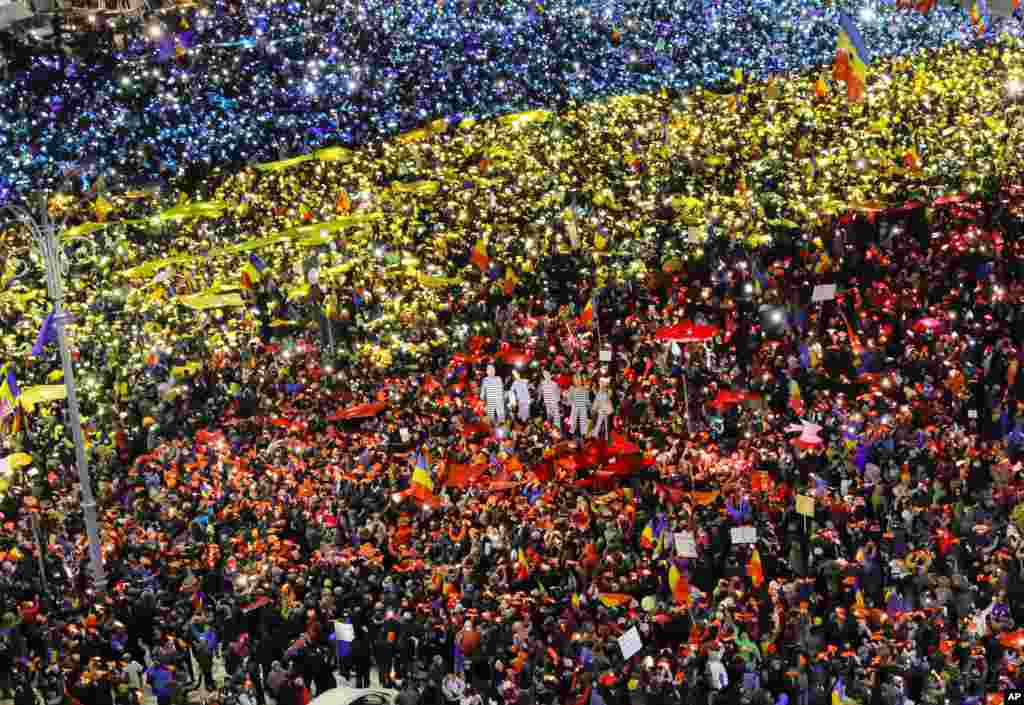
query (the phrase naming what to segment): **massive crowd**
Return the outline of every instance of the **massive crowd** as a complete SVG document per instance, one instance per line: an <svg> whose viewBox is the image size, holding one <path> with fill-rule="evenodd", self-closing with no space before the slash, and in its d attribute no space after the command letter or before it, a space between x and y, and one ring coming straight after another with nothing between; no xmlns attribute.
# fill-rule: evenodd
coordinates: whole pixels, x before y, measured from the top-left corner
<svg viewBox="0 0 1024 705"><path fill-rule="evenodd" d="M695 1L686 3L558 0L551 2L324 2L302 3L215 2L194 4L135 19L94 15L89 33L61 33L61 50L49 55L19 51L15 40L0 43L9 65L0 89L0 203L42 187L66 189L68 180L83 189L197 180L215 168L296 155L324 145L365 143L441 118L484 117L619 94L727 83L736 68L760 78L828 63L834 49L836 9L805 0L778 2ZM963 9L942 7L926 15L885 2L847 8L865 17L862 30L878 56L905 55L951 42L966 44L977 40ZM991 30L1018 33L1018 21L995 19Z"/></svg>
<svg viewBox="0 0 1024 705"><path fill-rule="evenodd" d="M300 703L345 679L400 688L402 703L935 703L992 703L1021 683L1021 415L1021 191L1018 110L1024 53L1012 37L986 48L922 50L873 64L865 103L850 105L842 87L818 72L759 82L741 73L729 91L661 92L563 104L492 120L453 117L359 149L335 148L200 180L186 193L151 190L49 197L48 210L66 221L68 323L110 588L100 594L91 582L74 465L56 348L37 336L49 312L40 261L23 230L10 226L0 236L0 327L6 392L19 402L4 416L0 516L0 688L18 702L136 703L145 683L162 705L199 694L213 701ZM224 658L224 682L212 673L216 657Z"/></svg>

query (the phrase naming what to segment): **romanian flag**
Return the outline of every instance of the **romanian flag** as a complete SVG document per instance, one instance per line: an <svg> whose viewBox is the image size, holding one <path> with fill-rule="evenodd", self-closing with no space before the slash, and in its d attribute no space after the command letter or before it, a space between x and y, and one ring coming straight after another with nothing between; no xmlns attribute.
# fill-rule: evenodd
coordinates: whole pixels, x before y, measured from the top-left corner
<svg viewBox="0 0 1024 705"><path fill-rule="evenodd" d="M422 453L418 453L415 468L411 478L411 488L413 496L422 501L426 501L433 498L433 481L431 477L426 459Z"/></svg>
<svg viewBox="0 0 1024 705"><path fill-rule="evenodd" d="M988 9L985 0L974 0L970 9L970 17L971 23L974 27L979 37L984 35L988 28Z"/></svg>
<svg viewBox="0 0 1024 705"><path fill-rule="evenodd" d="M517 552L516 565L516 574L517 580L524 580L530 575L530 568L527 556L523 549L519 548Z"/></svg>
<svg viewBox="0 0 1024 705"><path fill-rule="evenodd" d="M687 576L679 570L673 562L669 570L668 579L670 589L677 604L688 606L691 600L690 588Z"/></svg>
<svg viewBox="0 0 1024 705"><path fill-rule="evenodd" d="M253 289L256 283L260 282L261 278L260 270L251 262L246 262L241 269L241 284L244 288L249 290Z"/></svg>
<svg viewBox="0 0 1024 705"><path fill-rule="evenodd" d="M836 57L833 66L833 79L846 81L848 97L853 102L863 101L866 87L866 66L870 61L870 57L864 44L858 29L852 19L845 12L840 11L840 28L838 40Z"/></svg>
<svg viewBox="0 0 1024 705"><path fill-rule="evenodd" d="M477 266L482 272L486 272L489 266L490 262L487 252L487 247L484 238L479 238L470 255L470 262Z"/></svg>
<svg viewBox="0 0 1024 705"><path fill-rule="evenodd" d="M644 529L642 531L640 538L640 543L643 548L648 549L654 548L657 543L658 537L655 532L655 527L653 522L648 522Z"/></svg>
<svg viewBox="0 0 1024 705"><path fill-rule="evenodd" d="M755 548L748 563L747 572L751 579L754 586L758 588L763 584L764 578L763 569L759 551Z"/></svg>

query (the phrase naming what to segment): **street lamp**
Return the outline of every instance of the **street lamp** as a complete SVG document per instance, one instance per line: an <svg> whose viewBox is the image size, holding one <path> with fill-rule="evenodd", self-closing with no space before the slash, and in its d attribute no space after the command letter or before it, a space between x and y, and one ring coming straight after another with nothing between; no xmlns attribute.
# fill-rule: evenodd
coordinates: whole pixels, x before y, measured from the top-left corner
<svg viewBox="0 0 1024 705"><path fill-rule="evenodd" d="M73 368L66 341L63 278L67 274L68 264L57 231L64 223L55 223L49 214L46 194L39 194L40 204L36 215L27 207L8 205L3 210L12 215L14 220L28 229L39 250L44 262L48 292L54 308L54 322L63 368L69 414L75 448L81 495L81 501L88 539L90 560L95 590L99 595L105 591L107 581L102 561L96 505L92 490L91 479L86 458Z"/></svg>

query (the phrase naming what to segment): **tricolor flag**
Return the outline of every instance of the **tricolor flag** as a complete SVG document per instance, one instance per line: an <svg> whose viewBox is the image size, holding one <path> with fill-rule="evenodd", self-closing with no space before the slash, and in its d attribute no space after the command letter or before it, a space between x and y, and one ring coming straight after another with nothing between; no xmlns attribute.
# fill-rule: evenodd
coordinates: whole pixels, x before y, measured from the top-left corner
<svg viewBox="0 0 1024 705"><path fill-rule="evenodd" d="M987 31L988 27L988 8L985 0L974 0L970 9L970 19L979 37L984 35Z"/></svg>
<svg viewBox="0 0 1024 705"><path fill-rule="evenodd" d="M690 588L687 577L684 573L679 570L673 562L669 570L668 579L670 589L676 604L689 606L691 599Z"/></svg>
<svg viewBox="0 0 1024 705"><path fill-rule="evenodd" d="M477 266L482 272L486 272L489 267L490 261L487 252L487 246L484 238L479 238L470 255L470 262Z"/></svg>
<svg viewBox="0 0 1024 705"><path fill-rule="evenodd" d="M422 501L428 501L433 499L433 482L425 456L421 453L417 453L415 468L411 478L411 490L413 496Z"/></svg>
<svg viewBox="0 0 1024 705"><path fill-rule="evenodd" d="M663 529L663 522L655 520L647 523L641 534L640 541L642 547L648 549L657 548L660 544L660 539Z"/></svg>
<svg viewBox="0 0 1024 705"><path fill-rule="evenodd" d="M836 57L833 66L833 79L846 81L848 97L853 102L863 101L866 87L866 67L870 60L870 56L854 22L845 12L840 11L840 28L838 40Z"/></svg>

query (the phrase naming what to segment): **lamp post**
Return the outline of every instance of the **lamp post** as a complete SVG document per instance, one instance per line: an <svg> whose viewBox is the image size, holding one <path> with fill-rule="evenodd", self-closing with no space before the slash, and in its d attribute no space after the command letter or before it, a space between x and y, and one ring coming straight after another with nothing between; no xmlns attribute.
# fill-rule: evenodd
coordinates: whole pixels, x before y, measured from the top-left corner
<svg viewBox="0 0 1024 705"><path fill-rule="evenodd" d="M64 381L66 387L69 416L75 448L76 461L79 477L82 507L88 539L91 570L93 575L94 587L97 594L105 593L107 581L102 561L96 504L92 490L91 479L87 463L73 368L70 353L67 347L65 324L63 277L67 272L68 264L57 231L62 223L58 224L49 215L47 198L44 192L40 197L37 215L27 208L19 206L8 206L3 209L13 216L14 220L28 229L39 250L44 262L48 292L54 308L54 322L63 369Z"/></svg>

